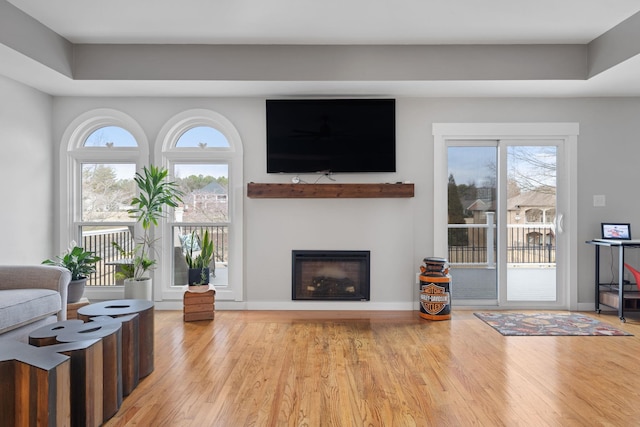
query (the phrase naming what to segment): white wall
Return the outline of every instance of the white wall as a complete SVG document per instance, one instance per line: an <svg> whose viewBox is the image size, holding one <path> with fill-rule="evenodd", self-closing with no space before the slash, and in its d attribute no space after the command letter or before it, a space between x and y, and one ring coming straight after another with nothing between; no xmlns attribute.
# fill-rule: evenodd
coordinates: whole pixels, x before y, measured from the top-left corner
<svg viewBox="0 0 640 427"><path fill-rule="evenodd" d="M53 146L51 138L52 128L51 116L52 108L51 97L0 75L0 154L0 199L2 203L0 210L0 222L3 230L0 241L0 264L26 264L39 263L43 260L52 256L53 244Z"/></svg>
<svg viewBox="0 0 640 427"><path fill-rule="evenodd" d="M340 249L371 250L372 290L370 303L344 303L344 308L363 307L375 309L410 309L416 296L415 275L423 257L447 255L432 253L433 189L431 124L435 122L577 122L581 125L578 146L578 219L579 303L593 302L593 248L581 243L595 235L602 220L628 221L636 224L636 231L640 235L640 199L634 195L637 160L640 156L640 98L587 99L438 99L405 98L397 100L398 172L394 174L336 175L338 182L391 182L408 180L416 183L416 197L411 199L245 199L245 279L247 308L274 308L305 307L291 302L291 249ZM245 155L245 182L288 182L290 176L265 174L265 132L264 99L250 98L211 99L199 98L55 98L54 103L54 139L57 145L66 126L78 115L90 109L103 107L119 109L138 121L153 142L160 128L172 116L189 108L208 108L223 114L236 126L242 138ZM607 207L595 209L591 203L593 194L607 195ZM312 176L302 176L307 180L315 180Z"/></svg>

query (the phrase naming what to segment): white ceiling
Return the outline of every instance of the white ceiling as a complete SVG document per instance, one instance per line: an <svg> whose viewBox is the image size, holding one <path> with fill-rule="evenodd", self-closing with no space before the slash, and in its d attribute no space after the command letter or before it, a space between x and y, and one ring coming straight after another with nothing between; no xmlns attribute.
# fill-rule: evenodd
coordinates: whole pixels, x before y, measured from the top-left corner
<svg viewBox="0 0 640 427"><path fill-rule="evenodd" d="M105 44L473 44L586 44L640 11L640 1L636 0L344 0L118 0L102 1L80 0L8 0L15 6L72 43ZM323 94L387 94L413 96L640 96L640 60L633 58L587 81L477 81L451 82L444 81L402 82L297 82L135 81L75 81L48 71L7 49L0 49L1 73L54 95L112 95L231 96Z"/></svg>
<svg viewBox="0 0 640 427"><path fill-rule="evenodd" d="M636 0L333 0L119 0L100 1L79 0L9 0L16 6L73 43L195 43L218 44L376 44L563 43L587 43L640 10L640 2Z"/></svg>

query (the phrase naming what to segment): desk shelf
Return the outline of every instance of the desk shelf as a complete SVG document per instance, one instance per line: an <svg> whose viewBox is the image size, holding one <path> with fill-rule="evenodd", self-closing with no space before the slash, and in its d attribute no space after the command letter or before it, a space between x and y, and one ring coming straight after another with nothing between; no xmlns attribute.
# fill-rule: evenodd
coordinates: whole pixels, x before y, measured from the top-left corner
<svg viewBox="0 0 640 427"><path fill-rule="evenodd" d="M620 297L618 285L600 284L599 301L600 305L605 305L617 310L620 308ZM622 308L626 311L635 311L640 310L640 291L636 290L625 290L623 291L622 304Z"/></svg>

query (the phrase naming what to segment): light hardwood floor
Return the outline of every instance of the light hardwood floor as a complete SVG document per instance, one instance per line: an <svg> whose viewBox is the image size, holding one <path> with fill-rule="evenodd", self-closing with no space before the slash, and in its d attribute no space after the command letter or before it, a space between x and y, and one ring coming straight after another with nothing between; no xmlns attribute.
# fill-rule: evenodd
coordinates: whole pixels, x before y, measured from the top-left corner
<svg viewBox="0 0 640 427"><path fill-rule="evenodd" d="M217 311L213 321L183 323L181 311L156 311L155 369L123 402L122 408L105 426L322 426L640 426L640 314L627 313L627 323L620 323L615 314L586 313L635 334L627 337L504 337L475 317L472 311L454 310L451 321L426 321L415 312L313 312Z"/></svg>

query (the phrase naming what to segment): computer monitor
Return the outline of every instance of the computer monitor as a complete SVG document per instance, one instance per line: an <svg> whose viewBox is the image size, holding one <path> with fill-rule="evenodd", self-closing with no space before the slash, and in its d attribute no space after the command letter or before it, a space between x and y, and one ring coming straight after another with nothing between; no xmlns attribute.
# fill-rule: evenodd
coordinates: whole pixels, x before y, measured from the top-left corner
<svg viewBox="0 0 640 427"><path fill-rule="evenodd" d="M631 231L629 223L601 223L602 237L604 239L631 240Z"/></svg>

